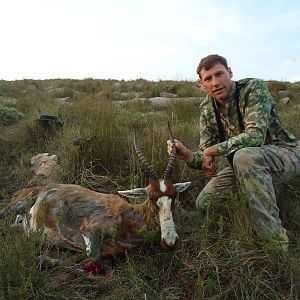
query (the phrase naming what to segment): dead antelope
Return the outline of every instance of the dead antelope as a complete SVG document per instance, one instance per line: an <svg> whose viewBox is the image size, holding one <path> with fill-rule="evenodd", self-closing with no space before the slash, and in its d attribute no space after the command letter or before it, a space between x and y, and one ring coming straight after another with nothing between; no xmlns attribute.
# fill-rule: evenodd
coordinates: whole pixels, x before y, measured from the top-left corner
<svg viewBox="0 0 300 300"><path fill-rule="evenodd" d="M176 195L189 187L190 182L172 184L171 177L176 154L176 147L173 137L173 151L169 159L163 181L159 179L153 166L147 162L138 145L134 134L134 147L140 159L147 169L151 182L146 188L139 188L117 192L123 196L129 197L148 196L143 204L132 205L117 195L99 193L73 184L52 184L38 190L39 192L35 190L36 200L30 210L29 217L19 215L16 222L21 223L28 234L38 228L42 228L48 239L62 247L79 251L84 251L98 263L104 274L108 274L111 270L105 269L103 262L107 257L140 247L143 241L141 232L159 224L161 231L161 246L165 249L170 250L176 245L178 238L173 220L172 212ZM31 193L31 189L27 189L27 196ZM24 192L22 197L26 196Z"/></svg>

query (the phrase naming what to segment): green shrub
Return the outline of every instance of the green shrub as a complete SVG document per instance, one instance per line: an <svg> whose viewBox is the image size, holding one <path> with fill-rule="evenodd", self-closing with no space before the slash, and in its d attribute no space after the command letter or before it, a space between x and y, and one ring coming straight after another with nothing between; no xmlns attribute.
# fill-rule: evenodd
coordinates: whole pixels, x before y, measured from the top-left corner
<svg viewBox="0 0 300 300"><path fill-rule="evenodd" d="M12 107L0 106L0 125L9 125L14 123L23 117L23 114L16 109Z"/></svg>

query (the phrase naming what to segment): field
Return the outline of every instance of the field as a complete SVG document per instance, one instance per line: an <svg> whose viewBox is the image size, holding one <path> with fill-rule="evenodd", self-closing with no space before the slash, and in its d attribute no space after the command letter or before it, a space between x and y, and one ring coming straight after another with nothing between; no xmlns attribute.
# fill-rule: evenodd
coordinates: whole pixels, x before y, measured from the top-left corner
<svg viewBox="0 0 300 300"><path fill-rule="evenodd" d="M300 196L299 177L285 186L276 186L283 222L289 233L290 249L288 254L284 255L266 247L254 234L245 198L229 194L226 203L218 204L209 209L206 218L197 213L194 201L208 179L199 171L189 169L182 162L176 162L173 174L174 182L192 181L192 187L176 198L175 223L181 242L174 252L164 252L159 246L159 231L152 231L145 235L143 248L113 258L114 273L112 278L97 276L90 278L81 270L84 263L89 260L83 255L48 245L38 232L29 238L20 230L9 226L15 221L12 215L0 220L0 299L162 299L166 300L197 299L300 299ZM174 136L192 149L197 148L198 134L199 104L205 95L196 82L184 81L164 81L152 82L141 79L132 81L102 80L89 79L79 80L23 80L18 81L0 81L0 209L6 206L13 193L22 188L37 185L43 185L48 182L73 183L101 192L115 193L119 190L148 186L149 181L146 171L140 163L132 145L132 132L135 127L139 133L141 147L145 156L155 167L162 177L167 164L166 140L168 139L167 122L171 120ZM290 130L300 139L299 119L300 111L296 109L300 102L300 83L269 81L268 84L278 104L282 118ZM30 160L34 155L45 152L57 155L59 166L49 179L33 175ZM41 126L38 120L42 115L56 115L62 125L48 129ZM62 263L54 267L42 265L38 258L44 255L59 257ZM279 98L280 91L285 91L290 99L290 104L283 104ZM220 160L220 166L226 164L225 160ZM136 199L135 204L144 199Z"/></svg>

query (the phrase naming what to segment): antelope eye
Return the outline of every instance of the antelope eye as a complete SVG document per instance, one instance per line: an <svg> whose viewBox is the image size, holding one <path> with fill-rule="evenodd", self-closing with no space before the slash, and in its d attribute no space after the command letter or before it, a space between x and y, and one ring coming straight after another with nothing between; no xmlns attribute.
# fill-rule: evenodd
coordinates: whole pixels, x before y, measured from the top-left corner
<svg viewBox="0 0 300 300"><path fill-rule="evenodd" d="M149 197L149 198L152 203L156 203L158 198L154 196L153 196Z"/></svg>
<svg viewBox="0 0 300 300"><path fill-rule="evenodd" d="M159 194L155 192L153 192L149 197L150 201L154 203L156 203L158 198L159 198Z"/></svg>

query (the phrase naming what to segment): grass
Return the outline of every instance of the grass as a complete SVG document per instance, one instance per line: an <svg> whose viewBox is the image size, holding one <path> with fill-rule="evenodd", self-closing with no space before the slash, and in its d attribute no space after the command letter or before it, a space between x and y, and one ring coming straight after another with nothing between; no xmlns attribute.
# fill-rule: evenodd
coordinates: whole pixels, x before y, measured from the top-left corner
<svg viewBox="0 0 300 300"><path fill-rule="evenodd" d="M299 208L299 177L284 187L278 187L277 193L284 223L289 232L291 248L288 256L275 253L258 240L253 231L245 198L229 195L227 203L215 203L204 216L195 211L195 199L207 180L201 173L189 169L183 164L176 162L174 172L174 182L192 181L192 187L178 197L174 217L181 243L174 252L165 252L159 248L159 230L146 233L143 248L114 258L114 275L110 279L96 276L91 280L79 270L87 260L84 255L61 249L47 244L39 233L28 239L21 230L9 226L13 223L13 216L0 220L0 299L161 299L295 299L300 298L300 239L297 212ZM198 138L197 126L199 114L198 107L203 95L194 82L180 81L167 81L151 82L141 79L135 81L95 80L89 78L84 80L48 80L42 81L26 80L11 82L0 81L0 96L17 98L16 103L8 106L23 114L22 118L1 127L0 146L0 209L6 205L13 192L21 188L39 184L43 181L33 177L30 167L30 158L38 153L46 152L57 155L60 167L54 178L57 182L74 183L105 193L148 185L148 179L143 166L139 163L132 146L132 129L136 128L145 157L152 162L161 177L164 172L168 158L166 151L167 129L167 120L171 120L175 137L193 149L197 148ZM140 93L141 97L158 97L162 92L175 94L180 98L197 97L187 101L174 98L167 106L157 106L148 101L127 102L123 107L115 104L116 93ZM54 132L44 130L37 126L37 120L41 114L55 114L63 123L63 130ZM299 113L279 104L283 120L291 131L300 139L299 122ZM274 95L281 90L287 90L296 104L300 97L299 87L289 83L273 81L268 83ZM41 255L60 258L63 262L52 269L43 265L37 258ZM60 103L57 98L69 97L69 103Z"/></svg>

